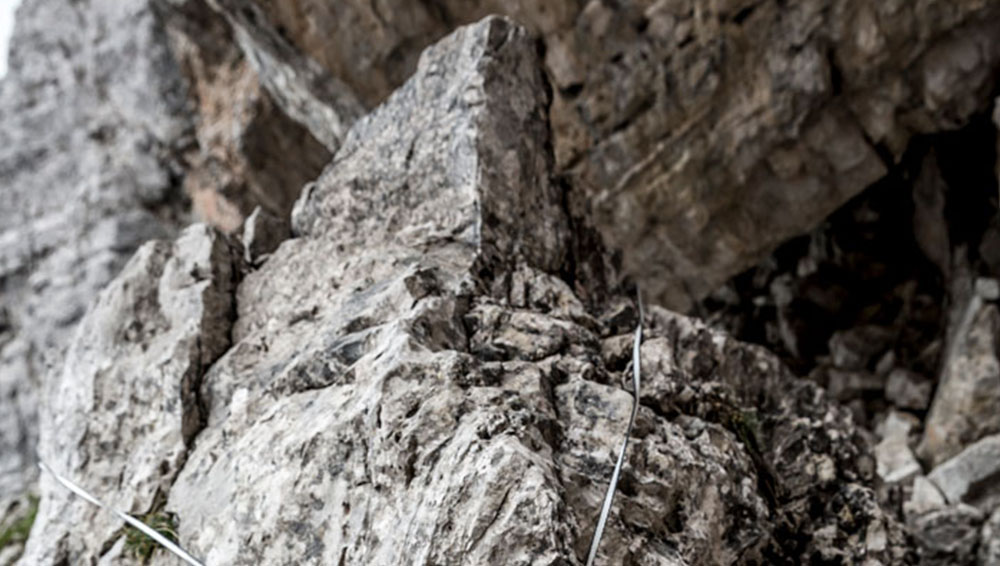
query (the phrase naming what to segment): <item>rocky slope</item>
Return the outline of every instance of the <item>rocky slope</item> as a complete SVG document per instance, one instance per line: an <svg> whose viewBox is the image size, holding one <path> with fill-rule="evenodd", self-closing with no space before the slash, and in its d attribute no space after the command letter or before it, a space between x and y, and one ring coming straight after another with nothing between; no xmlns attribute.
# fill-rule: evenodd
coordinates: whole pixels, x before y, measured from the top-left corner
<svg viewBox="0 0 1000 566"><path fill-rule="evenodd" d="M41 500L29 541L0 544L0 563L41 564L175 562L166 554L143 555L122 525L35 472L35 454L120 509L173 523L179 540L208 564L582 564L631 405L624 375L636 313L630 280L640 283L647 301L702 316L707 322L652 306L641 351L644 371L639 416L599 564L996 564L1000 495L996 393L1000 385L996 128L989 119L1000 63L1000 6L986 1L904 3L606 2L505 3L201 0L86 1L24 0L8 75L0 84L0 195L4 225L0 238L0 539L32 511L24 493L39 490Z"/></svg>

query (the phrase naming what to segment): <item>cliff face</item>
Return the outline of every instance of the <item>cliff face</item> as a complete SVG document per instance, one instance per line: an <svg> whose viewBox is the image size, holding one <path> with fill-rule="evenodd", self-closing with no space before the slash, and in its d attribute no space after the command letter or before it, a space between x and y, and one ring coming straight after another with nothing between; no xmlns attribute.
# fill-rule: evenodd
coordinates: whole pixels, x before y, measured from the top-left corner
<svg viewBox="0 0 1000 566"><path fill-rule="evenodd" d="M0 264L2 328L0 367L0 395L4 405L0 415L0 491L6 494L25 488L25 474L33 475L38 388L59 368L72 332L97 292L115 276L138 246L151 238L171 237L188 216L177 187L183 175L179 159L185 139L193 133L193 116L187 111L185 85L156 14L147 3L93 2L89 3L25 2L19 11L11 52L9 73L0 84L0 167L2 182L0 217Z"/></svg>
<svg viewBox="0 0 1000 566"><path fill-rule="evenodd" d="M605 238L624 253L625 271L642 281L649 294L670 308L687 309L734 274L757 262L781 242L812 229L823 218L883 175L902 155L912 135L956 127L987 108L1000 58L996 29L1000 8L985 0L922 3L826 1L793 2L725 1L489 1L380 2L309 0L244 2L222 1L228 13L250 10L351 88L368 108L381 101L411 73L420 49L455 27L493 13L507 14L538 34L553 94L550 114L557 174L568 177L574 188L572 206L590 213Z"/></svg>
<svg viewBox="0 0 1000 566"><path fill-rule="evenodd" d="M639 283L651 305L641 354L644 381L638 418L599 564L912 563L993 564L1000 486L995 461L998 320L995 128L988 120L1000 64L1000 11L995 3L733 2L375 2L208 0L82 1L26 0L19 12L9 75L0 82L0 221L0 534L17 511L11 502L36 489L42 497L29 541L0 549L0 564L125 563L140 561L118 522L35 472L35 454L118 509L172 519L179 541L208 564L582 564L631 406L622 384L637 315L629 279ZM700 313L706 322L662 308Z"/></svg>

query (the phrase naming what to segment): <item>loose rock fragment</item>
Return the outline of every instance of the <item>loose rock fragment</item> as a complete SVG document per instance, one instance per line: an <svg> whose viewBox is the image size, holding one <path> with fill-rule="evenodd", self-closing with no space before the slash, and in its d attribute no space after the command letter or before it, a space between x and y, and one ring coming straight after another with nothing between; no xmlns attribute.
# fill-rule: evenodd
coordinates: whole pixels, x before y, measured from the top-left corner
<svg viewBox="0 0 1000 566"><path fill-rule="evenodd" d="M885 392L886 399L894 403L897 408L904 409L910 409L919 411L926 410L931 401L931 394L934 383L911 371L903 368L895 368L889 374Z"/></svg>
<svg viewBox="0 0 1000 566"><path fill-rule="evenodd" d="M968 503L986 510L992 510L1000 501L1000 435L993 435L984 438L971 445L949 460L939 465L927 477L937 485L950 503Z"/></svg>
<svg viewBox="0 0 1000 566"><path fill-rule="evenodd" d="M904 482L921 473L922 469L920 465L909 446L910 431L918 421L913 417L892 410L878 429L881 440L875 448L878 474L885 482L890 484Z"/></svg>
<svg viewBox="0 0 1000 566"><path fill-rule="evenodd" d="M965 447L989 434L1000 432L1000 364L998 349L1000 342L1000 315L995 304L983 303L979 295L974 295L964 314L945 361L940 380L925 426L924 438L917 452L934 466L955 455Z"/></svg>
<svg viewBox="0 0 1000 566"><path fill-rule="evenodd" d="M973 564L976 556L975 552L979 539L980 529L983 519L982 513L973 507L965 505L958 505L929 512L916 519L911 525L918 545L921 565L938 566L948 566L962 564Z"/></svg>

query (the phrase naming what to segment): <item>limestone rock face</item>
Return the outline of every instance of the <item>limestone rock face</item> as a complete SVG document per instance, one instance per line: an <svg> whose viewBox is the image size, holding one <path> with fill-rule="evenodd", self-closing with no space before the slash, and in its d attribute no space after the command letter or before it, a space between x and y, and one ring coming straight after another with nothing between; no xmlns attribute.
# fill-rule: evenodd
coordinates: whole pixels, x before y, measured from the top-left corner
<svg viewBox="0 0 1000 566"><path fill-rule="evenodd" d="M625 266L660 303L683 310L712 291L727 278L753 264L789 237L808 231L833 210L885 174L913 134L960 126L973 114L989 109L994 74L1000 62L1000 41L995 34L1000 8L985 0L939 0L921 3L812 0L790 4L751 2L557 0L553 2L435 0L430 2L338 0L243 0L254 5L301 50L350 86L368 107L380 102L413 71L420 50L455 26L492 13L504 13L533 29L544 45L544 63L554 91L550 117L558 171L574 180L573 207L592 211L601 230L614 247L624 250Z"/></svg>
<svg viewBox="0 0 1000 566"><path fill-rule="evenodd" d="M980 529L983 520L982 513L970 506L960 505L930 512L918 519L913 529L918 538L920 549L920 564L930 566L958 564L973 564L976 559L976 547L979 539Z"/></svg>
<svg viewBox="0 0 1000 566"><path fill-rule="evenodd" d="M84 486L114 506L139 515L154 511L187 459L187 449L203 425L204 415L199 389L203 373L228 346L233 307L234 259L227 241L202 224L186 229L175 242L153 241L144 245L100 296L79 324L60 377L47 385L41 419L40 457L50 466ZM120 521L79 499L44 475L41 484L42 501L34 528L41 535L30 540L21 564L76 563L79 556L100 556L103 542L120 534Z"/></svg>
<svg viewBox="0 0 1000 566"><path fill-rule="evenodd" d="M978 555L979 566L995 566L1000 564L1000 510L993 513L983 526L981 537L981 544Z"/></svg>
<svg viewBox="0 0 1000 566"><path fill-rule="evenodd" d="M37 440L37 393L46 375L60 367L72 331L96 293L114 277L137 247L150 238L170 236L185 214L177 189L180 148L191 127L182 78L169 49L159 16L149 2L27 0L19 7L8 73L0 82L0 308L0 488L0 497L22 490L34 475L34 446Z"/></svg>
<svg viewBox="0 0 1000 566"><path fill-rule="evenodd" d="M637 314L629 296L613 284L582 298L574 289L596 289L577 267L589 261L595 274L608 255L601 247L581 248L587 229L570 218L555 173L546 113L550 103L535 44L525 29L495 16L453 33L424 54L413 77L374 112L354 125L326 170L303 194L292 213L296 238L286 241L233 289L233 256L219 235L196 225L174 242L147 243L86 315L54 392L61 400L43 418L42 456L119 507L138 513L158 508L177 517L179 541L209 564L582 564L632 402L621 384ZM843 563L908 561L903 531L874 495L875 461L847 411L829 402L816 384L794 378L774 356L683 316L651 306L641 349L643 381L638 422L600 554L600 564ZM110 521L45 478L40 518L21 564L128 563L123 539ZM125 387L132 393L109 398L108 391ZM173 563L164 555L155 555L153 564Z"/></svg>
<svg viewBox="0 0 1000 566"><path fill-rule="evenodd" d="M88 305L142 243L154 238L171 237L194 216L233 232L256 206L285 221L300 189L320 172L361 107L335 79L298 59L245 55L241 45L256 45L203 0L80 1L25 0L18 12L8 75L0 83L0 372L0 498L23 491L33 479L39 390L60 372L67 343ZM324 94L304 101L288 99L308 86Z"/></svg>
<svg viewBox="0 0 1000 566"><path fill-rule="evenodd" d="M996 478L1000 473L1000 435L993 435L982 439L967 448L951 459L936 467L928 477L939 487L949 502L954 503L960 502L979 505L989 511L997 507L1000 502L1000 485L996 485Z"/></svg>

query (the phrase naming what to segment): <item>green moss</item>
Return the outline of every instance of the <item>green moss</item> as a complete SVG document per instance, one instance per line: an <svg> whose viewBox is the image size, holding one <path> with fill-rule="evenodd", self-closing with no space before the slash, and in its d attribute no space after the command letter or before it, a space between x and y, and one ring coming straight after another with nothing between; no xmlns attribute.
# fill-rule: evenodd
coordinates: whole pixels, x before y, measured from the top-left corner
<svg viewBox="0 0 1000 566"><path fill-rule="evenodd" d="M0 550L15 544L24 544L27 540L36 517L39 503L38 497L32 495L28 497L28 508L26 513L21 517L17 519L0 531Z"/></svg>
<svg viewBox="0 0 1000 566"><path fill-rule="evenodd" d="M760 425L756 411L751 409L749 410L744 409L736 411L731 415L729 427L736 435L740 442L751 452L758 455L761 454L759 434Z"/></svg>
<svg viewBox="0 0 1000 566"><path fill-rule="evenodd" d="M155 551L160 548L159 544L137 529L131 526L125 526L125 546L126 552L143 563L147 563ZM157 511L137 518L172 542L177 542L177 525L176 518L173 514L162 511Z"/></svg>

